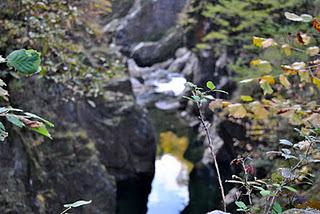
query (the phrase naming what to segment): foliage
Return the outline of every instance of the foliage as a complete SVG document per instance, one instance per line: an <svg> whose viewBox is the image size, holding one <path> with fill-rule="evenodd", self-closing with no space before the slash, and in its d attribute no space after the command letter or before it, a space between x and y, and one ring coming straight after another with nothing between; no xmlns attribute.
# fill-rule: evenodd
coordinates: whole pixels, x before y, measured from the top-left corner
<svg viewBox="0 0 320 214"><path fill-rule="evenodd" d="M86 96L98 96L101 92L104 82L108 81L113 75L122 75L123 67L121 61L107 52L108 48L105 44L102 31L102 17L107 15L111 9L111 2L107 0L77 1L53 0L34 1L30 0L13 1L5 0L0 8L0 21L2 28L0 31L0 52L10 51L18 47L22 47L40 50L43 60L40 75L59 83L67 84L69 89L73 91L75 95Z"/></svg>
<svg viewBox="0 0 320 214"><path fill-rule="evenodd" d="M298 203L312 203L304 202L299 202L298 197L313 185L315 178L314 172L319 162L319 147L320 114L319 107L320 75L319 69L320 65L319 56L318 37L320 30L320 23L317 17L313 17L308 14L297 14L285 11L284 16L295 23L292 28L288 25L281 25L282 29L274 33L270 32L265 34L266 30L276 30L275 26L268 28L268 22L273 18L265 16L263 12L271 12L273 7L267 9L263 7L269 3L275 5L281 3L270 1L261 3L259 9L266 9L266 11L260 11L259 17L255 17L255 1L218 1L218 3L207 6L207 17L217 21L220 26L226 26L225 36L217 36L216 32L212 34L208 44L222 40L222 45L229 47L242 43L241 39L248 39L248 34L244 35L245 29L249 26L255 26L257 30L270 37L257 37L256 32L252 29L252 47L246 46L246 50L259 51L259 57L253 58L247 66L241 66L246 71L241 73L242 81L239 83L250 89L237 100L229 101L207 97L207 92L189 82L188 87L193 88L193 93L190 99L200 105L210 100L209 108L221 116L227 116L235 122L242 123L248 128L251 139L263 141L268 139L272 142L271 138L277 129L287 129L294 126L298 134L291 135L295 140L281 139L277 145L269 143L266 147L267 157L277 162L276 167L267 178L261 179L256 178L256 169L255 164L257 160L251 158L250 152L232 161L233 165L240 167L241 171L240 176L234 175L229 182L240 186L241 194L235 204L239 211L250 213L279 213L288 208L302 206ZM241 24L242 16L249 16L257 22L249 25ZM255 150L252 155L261 159L265 159L265 154ZM289 36L283 38L278 34L289 30ZM287 1L295 7L299 3L292 1ZM267 29L258 29L261 22ZM282 9L291 5L282 4L284 7L274 7ZM233 24L236 16L240 21ZM207 83L207 87L212 87L211 83ZM227 12L227 7L232 9ZM254 12L250 15L252 8ZM230 16L225 14L230 12Z"/></svg>
<svg viewBox="0 0 320 214"><path fill-rule="evenodd" d="M6 118L7 121L20 128L26 127L47 137L52 138L46 127L53 127L54 125L50 122L34 114L26 112L20 109L9 107L0 107L0 116ZM34 50L28 50L22 49L20 50L16 50L9 54L6 58L0 57L0 63L7 63L8 67L13 67L16 71L22 74L26 74L30 75L35 73L39 70L40 66L40 53ZM9 95L8 91L2 88L6 86L5 82L0 78L0 97L8 102L8 97ZM4 141L8 134L2 122L0 122L0 141Z"/></svg>
<svg viewBox="0 0 320 214"><path fill-rule="evenodd" d="M266 152L271 156L278 156L284 159L283 164L273 171L270 178L261 180L255 177L255 167L250 163L254 161L249 157L234 159L233 164L241 167L243 173L241 177L234 175L232 180L226 181L232 183L239 184L245 189L244 193L250 204L240 201L236 202L239 211L254 213L281 213L284 206L294 206L294 199L299 192L298 187L308 188L313 184L314 176L312 170L316 168L315 164L319 163L319 146L320 115L318 102L320 85L319 67L320 63L318 59L319 51L316 38L320 28L318 19L306 14L298 15L286 12L285 17L291 21L305 23L312 28L307 32L298 31L287 43L270 38L253 37L253 45L265 51L271 49L285 55L288 59L293 61L289 64L279 64L276 60L255 59L250 62L253 72L259 71L260 77L243 80L243 84L259 85L263 92L241 96L240 103L233 103L215 99L210 104L211 110L223 109L223 114L227 114L230 118L241 119L246 118L250 126L258 124L262 127L268 127L268 122L273 129L276 124L269 121L279 121L282 117L290 124L297 127L299 141L294 143L285 139L280 139L278 150ZM254 203L257 199L264 200L266 205L262 207ZM297 59L305 59L305 61L294 61ZM298 52L299 58L292 52Z"/></svg>
<svg viewBox="0 0 320 214"><path fill-rule="evenodd" d="M212 49L218 56L225 47L231 51L236 50L236 53L243 52L244 48L248 48L248 42L252 36L258 35L267 36L286 33L289 31L287 26L282 24L279 14L285 10L297 10L301 7L306 7L306 1L294 0L287 1L271 0L246 0L242 1L234 0L224 0L214 1L206 0L204 1L194 1L194 6L190 11L191 18L188 24L192 26L198 23L199 20L206 20L206 29L202 38L198 46L198 48Z"/></svg>

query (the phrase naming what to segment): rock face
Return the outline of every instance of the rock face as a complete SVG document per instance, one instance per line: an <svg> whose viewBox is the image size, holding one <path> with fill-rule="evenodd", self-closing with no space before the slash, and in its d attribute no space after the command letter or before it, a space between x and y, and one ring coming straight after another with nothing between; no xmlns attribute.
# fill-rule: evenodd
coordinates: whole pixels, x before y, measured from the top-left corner
<svg viewBox="0 0 320 214"><path fill-rule="evenodd" d="M76 97L65 102L62 98L69 98L73 97L72 93L63 86L51 81L35 78L23 80L23 84L17 81L10 83L12 105L17 106L45 117L54 122L56 127L52 132L54 137L52 141L29 132L22 133L14 129L10 139L0 147L1 181L1 190L0 203L7 206L0 206L0 213L57 213L61 212L63 204L75 201L80 199L93 200L93 204L78 210L82 213L116 213L116 195L121 183L127 180L134 180L133 185L144 183L144 190L140 192L142 200L135 202L142 204L140 209L146 209L142 195L146 199L150 190L150 186L154 171L155 143L152 127L144 112L135 105L128 79L115 80L104 87L106 90L103 96L91 100L91 106L85 99ZM92 107L93 101L96 107Z"/></svg>
<svg viewBox="0 0 320 214"><path fill-rule="evenodd" d="M168 0L137 0L134 4L130 11L121 24L118 28L115 36L116 44L125 47L131 48L131 46L140 42L145 41L155 41L161 39L164 34L172 27L175 26L178 13L181 12L185 5L187 0L174 0L176 1Z"/></svg>
<svg viewBox="0 0 320 214"><path fill-rule="evenodd" d="M183 36L183 31L177 24L178 17L185 7L189 4L190 0L137 0L133 2L132 0L122 0L117 2L114 6L115 11L112 20L108 19L103 31L107 33L115 46L119 47L122 53L128 57L135 59L138 65L143 66L149 66L157 62L161 62L173 55L176 49L182 46ZM123 15L125 10L128 15Z"/></svg>

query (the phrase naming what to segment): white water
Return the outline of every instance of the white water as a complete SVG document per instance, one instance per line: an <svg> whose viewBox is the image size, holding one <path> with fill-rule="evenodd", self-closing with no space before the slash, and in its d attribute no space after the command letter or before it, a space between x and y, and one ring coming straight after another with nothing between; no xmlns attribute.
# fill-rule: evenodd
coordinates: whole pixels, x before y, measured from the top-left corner
<svg viewBox="0 0 320 214"><path fill-rule="evenodd" d="M161 158L156 160L155 166L156 166L154 179L152 183L152 190L149 196L148 205L148 210L147 214L179 214L185 207L189 203L188 180L188 171L186 166L173 156L168 154L164 154Z"/></svg>
<svg viewBox="0 0 320 214"><path fill-rule="evenodd" d="M172 76L169 82L162 83L160 82L156 83L156 92L161 93L169 92L173 92L175 96L178 96L182 94L185 89L185 86L186 80L184 77L180 76Z"/></svg>

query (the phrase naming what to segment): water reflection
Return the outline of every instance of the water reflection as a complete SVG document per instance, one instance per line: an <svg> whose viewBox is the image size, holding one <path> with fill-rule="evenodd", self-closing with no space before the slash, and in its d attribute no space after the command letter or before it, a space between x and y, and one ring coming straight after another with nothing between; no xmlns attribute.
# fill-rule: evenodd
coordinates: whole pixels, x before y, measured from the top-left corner
<svg viewBox="0 0 320 214"><path fill-rule="evenodd" d="M152 185L152 190L149 196L148 209L148 214L161 214L165 213L172 214L177 214L181 212L189 202L188 181L188 170L186 165L181 162L173 156L169 154L164 154L160 159L156 160L156 170L154 179Z"/></svg>
<svg viewBox="0 0 320 214"><path fill-rule="evenodd" d="M188 139L185 137L179 137L174 133L170 131L160 133L160 141L158 147L158 157L155 164L155 176L152 185L152 190L149 196L148 205L148 214L161 214L165 213L170 214L178 214L186 207L189 201L188 183L189 179L189 173L193 167L192 163L183 158L184 153L188 146Z"/></svg>

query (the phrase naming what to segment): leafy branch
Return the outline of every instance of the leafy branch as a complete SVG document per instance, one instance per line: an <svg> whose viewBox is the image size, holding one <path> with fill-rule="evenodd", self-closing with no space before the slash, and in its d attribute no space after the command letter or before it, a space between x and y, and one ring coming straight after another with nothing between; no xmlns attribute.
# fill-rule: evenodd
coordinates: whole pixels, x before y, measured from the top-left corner
<svg viewBox="0 0 320 214"><path fill-rule="evenodd" d="M192 93L191 97L184 96L184 98L188 99L195 103L196 103L197 108L199 113L199 119L201 123L205 130L206 136L208 140L208 146L210 150L211 154L213 158L214 164L217 174L219 184L220 188L223 205L224 211L226 211L226 199L224 189L220 172L219 167L217 160L216 155L214 151L214 146L211 137L209 129L205 121L205 117L202 111L202 104L215 99L210 93L215 92L220 92L228 94L227 93L227 92L217 89L216 88L216 87L212 81L208 81L206 85L209 90L205 91L201 88L194 84L189 82L186 83L186 87L190 88Z"/></svg>

